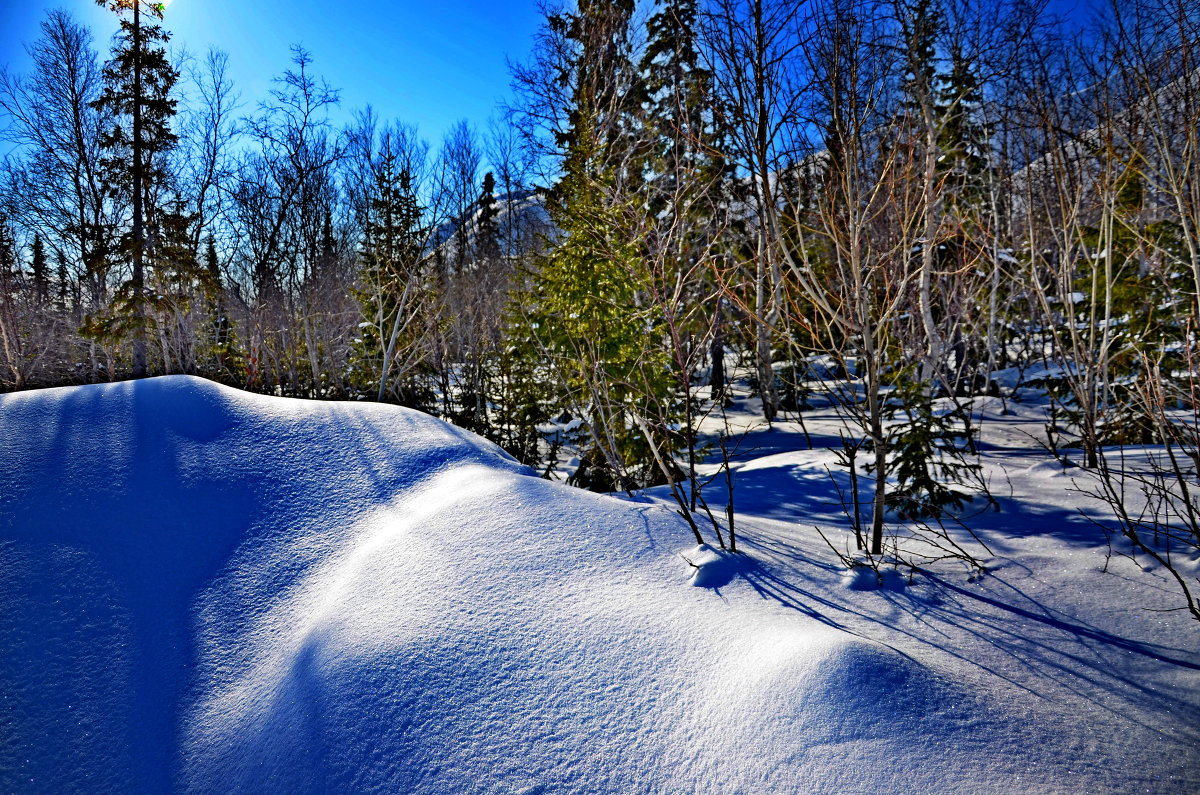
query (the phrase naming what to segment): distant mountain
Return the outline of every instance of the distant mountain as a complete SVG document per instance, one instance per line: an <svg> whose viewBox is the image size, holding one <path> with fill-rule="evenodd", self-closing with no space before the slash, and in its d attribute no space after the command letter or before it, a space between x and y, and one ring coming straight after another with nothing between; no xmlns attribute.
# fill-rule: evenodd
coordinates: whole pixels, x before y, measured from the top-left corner
<svg viewBox="0 0 1200 795"><path fill-rule="evenodd" d="M546 189L538 187L502 195L496 198L496 213L497 243L502 257L511 258L540 248L546 238L553 239L557 234L545 206ZM471 215L463 219L454 219L441 225L432 236L431 248L440 249L446 261L452 263L458 261L459 229L465 225L468 250L467 261L474 259L479 243L478 236L482 209L477 203Z"/></svg>

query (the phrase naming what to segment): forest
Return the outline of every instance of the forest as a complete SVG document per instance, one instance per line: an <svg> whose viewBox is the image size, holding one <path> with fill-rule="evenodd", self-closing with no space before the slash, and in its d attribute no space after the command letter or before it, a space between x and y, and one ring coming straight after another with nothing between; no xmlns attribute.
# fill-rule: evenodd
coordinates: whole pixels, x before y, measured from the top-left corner
<svg viewBox="0 0 1200 795"><path fill-rule="evenodd" d="M835 404L845 426L836 450L852 484L843 500L862 554L883 556L888 521L912 520L945 555L973 558L942 525L986 486L978 479L975 398L1014 399L1018 386L1043 389L1048 404L1042 445L1063 464L1085 468L1125 541L1172 572L1182 606L1200 620L1200 588L1171 550L1200 551L1200 430L1195 358L1200 303L1200 8L1187 0L1130 0L1065 19L1037 0L657 0L586 0L545 8L541 31L511 66L511 96L488 125L464 120L435 145L410 124L361 108L340 128L329 117L340 96L320 75L320 54L296 47L264 103L242 105L222 51L178 59L161 4L110 0L122 27L108 47L64 10L46 15L26 75L0 71L0 135L11 147L0 168L0 392L187 373L253 392L289 397L389 402L420 409L488 438L524 464L600 492L665 485L697 538L737 548L705 501L697 462L728 455L735 438L702 439L700 423L723 412L733 371L747 373L767 425L789 416L800 421L817 393ZM1124 451L1150 445L1160 452L1139 469L1123 466ZM564 444L580 453L564 470Z"/></svg>

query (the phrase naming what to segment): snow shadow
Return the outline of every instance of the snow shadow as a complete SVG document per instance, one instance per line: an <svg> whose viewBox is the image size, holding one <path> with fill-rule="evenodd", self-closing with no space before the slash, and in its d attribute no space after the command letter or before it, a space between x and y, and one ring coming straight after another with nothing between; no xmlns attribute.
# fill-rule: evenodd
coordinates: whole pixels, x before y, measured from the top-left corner
<svg viewBox="0 0 1200 795"><path fill-rule="evenodd" d="M1188 735L1200 743L1200 706L1195 699L1180 701L1178 694L1143 685L1132 671L1164 665L1184 671L1200 670L1192 649L1148 642L1096 627L1078 616L1054 609L1026 594L1004 573L989 575L968 587L923 570L916 572L913 585L901 591L882 589L861 593L837 585L842 567L801 550L801 545L763 526L744 527L738 542L755 561L739 575L756 594L822 623L865 638L891 636L894 648L915 650L924 658L930 649L987 677L996 677L1040 699L1057 700L1065 690L1097 710L1154 730L1151 715L1172 712L1193 728Z"/></svg>

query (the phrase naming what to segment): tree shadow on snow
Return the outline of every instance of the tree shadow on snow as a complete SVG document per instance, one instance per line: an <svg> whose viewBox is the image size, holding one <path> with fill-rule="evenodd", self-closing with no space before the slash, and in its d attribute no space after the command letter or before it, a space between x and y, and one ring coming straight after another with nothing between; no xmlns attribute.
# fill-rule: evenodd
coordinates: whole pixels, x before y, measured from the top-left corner
<svg viewBox="0 0 1200 795"><path fill-rule="evenodd" d="M899 634L910 642L936 650L1040 698L1055 699L1055 694L1037 686L1038 680L1052 680L1092 706L1156 731L1141 711L1176 714L1191 731L1187 734L1200 740L1200 704L1180 699L1177 693L1160 691L1140 683L1135 675L1138 663L1128 657L1143 658L1146 665L1166 665L1186 670L1200 670L1200 664L1189 659L1192 650L1140 641L1093 626L1073 615L1041 603L998 575L988 575L987 580L998 585L1001 592L968 589L926 570L918 570L913 585L900 591L882 589L863 594L848 591L838 583L841 566L803 553L796 545L756 530L744 529L738 543L754 558L738 575L756 594L825 624L865 638ZM1015 665L997 665L991 649L1004 653ZM1109 697L1115 692L1122 693L1120 700Z"/></svg>

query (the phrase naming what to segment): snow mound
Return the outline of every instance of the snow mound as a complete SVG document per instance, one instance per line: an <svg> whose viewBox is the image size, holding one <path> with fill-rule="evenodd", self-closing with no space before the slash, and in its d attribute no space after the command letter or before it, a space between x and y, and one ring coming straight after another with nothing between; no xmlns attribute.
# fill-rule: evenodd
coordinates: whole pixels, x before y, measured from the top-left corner
<svg viewBox="0 0 1200 795"><path fill-rule="evenodd" d="M683 556L693 571L690 581L693 586L704 588L719 588L731 582L743 565L744 558L733 554L726 550L718 550L706 544L696 546L691 553Z"/></svg>
<svg viewBox="0 0 1200 795"><path fill-rule="evenodd" d="M1024 474L1029 477L1040 480L1047 479L1068 479L1079 472L1077 468L1073 473L1074 465L1066 464L1056 460L1049 460L1036 463L1024 470Z"/></svg>
<svg viewBox="0 0 1200 795"><path fill-rule="evenodd" d="M855 591L868 591L880 589L892 591L901 591L905 589L907 583L904 575L893 567L884 566L880 568L878 572L871 566L863 563L847 570L842 578L842 583L845 588Z"/></svg>
<svg viewBox="0 0 1200 795"><path fill-rule="evenodd" d="M760 598L724 554L708 548L692 581L720 591L689 587L679 576L679 557L692 533L668 509L593 495L542 481L490 443L416 412L375 405L315 403L248 395L185 376L0 396L0 694L0 788L19 791L379 792L630 792L927 791L944 772L1003 791L1005 780L979 751L975 703L913 660ZM1004 741L1007 723L999 710L982 733Z"/></svg>

